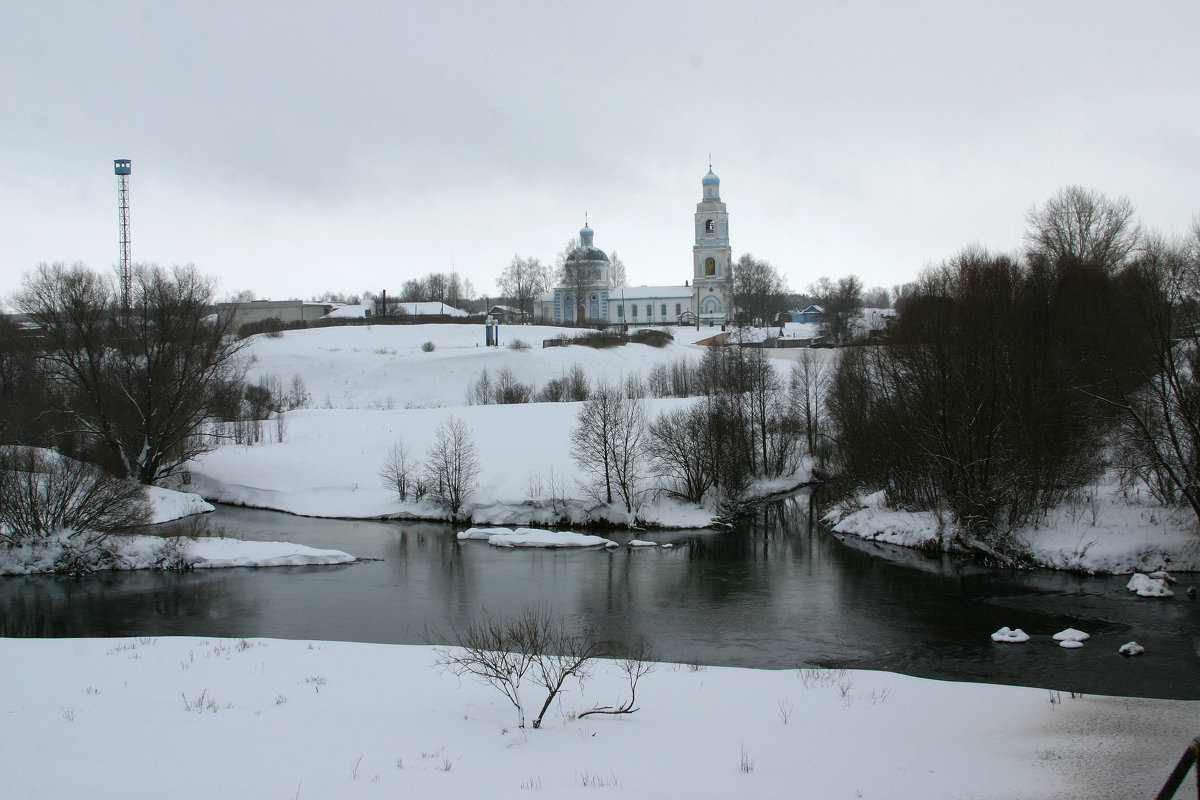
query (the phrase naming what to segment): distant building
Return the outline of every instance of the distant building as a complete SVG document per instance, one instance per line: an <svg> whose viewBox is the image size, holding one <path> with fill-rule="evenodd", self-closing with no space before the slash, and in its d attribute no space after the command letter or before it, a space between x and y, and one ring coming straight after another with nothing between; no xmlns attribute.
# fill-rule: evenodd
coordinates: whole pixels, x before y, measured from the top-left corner
<svg viewBox="0 0 1200 800"><path fill-rule="evenodd" d="M401 302L395 303L389 300L388 305L389 313L397 313L412 316L436 316L465 317L469 316L467 312L445 303L436 301L412 302Z"/></svg>
<svg viewBox="0 0 1200 800"><path fill-rule="evenodd" d="M710 170L702 181L703 195L695 210L695 242L693 248L693 277L691 285L620 287L615 286L608 256L594 245L594 231L586 225L580 231L580 247L571 253L564 265L566 283L541 296L535 304L535 317L545 322L566 323L631 324L694 323L697 318L709 324L723 324L732 318L732 309L730 288L732 263L726 206L719 196L719 178Z"/></svg>
<svg viewBox="0 0 1200 800"><path fill-rule="evenodd" d="M496 321L505 324L519 324L527 321L530 316L529 312L525 312L517 308L499 304L495 304L488 308L485 313Z"/></svg>
<svg viewBox="0 0 1200 800"><path fill-rule="evenodd" d="M285 324L300 322L310 322L323 318L334 308L334 304L294 300L273 301L269 300L256 300L239 303L217 303L218 320L220 324L231 323L231 329L235 330L243 325L262 322L272 319L278 319Z"/></svg>
<svg viewBox="0 0 1200 800"><path fill-rule="evenodd" d="M786 312L787 321L799 323L823 323L824 309L818 305L811 305L800 311L790 311Z"/></svg>

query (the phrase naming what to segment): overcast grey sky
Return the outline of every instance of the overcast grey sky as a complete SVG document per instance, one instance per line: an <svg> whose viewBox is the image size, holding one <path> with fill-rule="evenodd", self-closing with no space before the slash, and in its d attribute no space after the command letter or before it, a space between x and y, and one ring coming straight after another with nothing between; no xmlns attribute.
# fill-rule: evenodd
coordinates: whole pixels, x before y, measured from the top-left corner
<svg viewBox="0 0 1200 800"><path fill-rule="evenodd" d="M600 247L623 257L632 284L680 283L691 275L692 217L710 155L729 209L732 250L770 260L798 291L822 275L858 274L868 286L900 283L974 241L1004 252L1020 247L1026 211L1070 183L1130 198L1147 226L1183 232L1200 209L1200 2L594 2L64 2L0 0L1 295L18 288L21 274L41 261L77 261L108 270L119 258L115 158L131 158L132 258L164 264L191 262L220 280L223 294L247 288L269 298L305 297L324 291L398 290L407 277L455 268L485 295L515 253L552 260L588 216Z"/></svg>

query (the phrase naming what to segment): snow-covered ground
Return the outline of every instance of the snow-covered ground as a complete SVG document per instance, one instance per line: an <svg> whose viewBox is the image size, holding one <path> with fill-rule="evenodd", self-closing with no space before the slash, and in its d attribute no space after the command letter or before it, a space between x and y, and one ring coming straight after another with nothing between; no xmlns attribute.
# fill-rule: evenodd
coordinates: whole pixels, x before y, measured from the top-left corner
<svg viewBox="0 0 1200 800"><path fill-rule="evenodd" d="M589 375L618 380L629 374L645 374L655 363L699 359L703 352L688 343L714 334L713 329L667 328L677 340L663 349L638 344L600 350L578 346L542 348L543 341L563 336L573 337L585 332L578 329L541 326L499 326L500 347L486 348L483 324L428 324L424 325L365 325L288 331L277 337L255 336L245 353L251 361L247 379L252 381L272 375L287 388L296 374L303 380L315 409L367 409L382 410L466 406L467 391L486 367L493 379L505 367L522 383L533 383L537 390L578 363L585 367ZM517 339L530 347L521 351L510 347ZM433 344L433 351L423 350L427 343Z"/></svg>
<svg viewBox="0 0 1200 800"><path fill-rule="evenodd" d="M1165 509L1145 493L1123 489L1114 479L1100 483L1080 499L1051 510L1037 525L1019 530L1016 534L1034 563L1051 568L1115 574L1157 571L1200 571L1200 536L1184 511ZM933 512L912 512L889 509L884 505L883 492L876 492L845 508L832 512L829 518L835 532L910 547L921 547L951 540L950 520Z"/></svg>
<svg viewBox="0 0 1200 800"><path fill-rule="evenodd" d="M9 798L329 798L521 798L534 797L752 798L1121 798L1154 796L1194 732L1200 702L1087 697L1015 687L941 682L870 671L760 670L662 665L639 683L637 714L577 719L577 713L627 696L622 675L606 661L581 689L572 682L539 729L517 729L514 708L494 689L436 671L430 647L251 639L160 638L156 639L0 639L0 771ZM524 694L527 707L543 698L529 687ZM1178 796L1195 796L1194 776Z"/></svg>
<svg viewBox="0 0 1200 800"><path fill-rule="evenodd" d="M171 521L196 514L201 514L213 511L214 507L197 494L190 492L182 492L155 486L146 486L147 497L152 509L151 524L157 524Z"/></svg>
<svg viewBox="0 0 1200 800"><path fill-rule="evenodd" d="M396 326L365 326L289 331L278 337L256 336L248 349L251 380L273 375L286 389L297 375L311 394L313 407L286 412L283 442L274 423L264 425L266 443L225 446L194 461L190 488L211 500L315 516L368 518L445 516L430 502L401 504L378 476L388 451L401 436L416 459L423 459L439 426L454 416L471 427L482 469L478 487L465 507L473 523L497 525L551 524L565 517L580 523L605 520L620 524L639 519L655 526L682 528L711 525L714 512L664 499L648 500L634 516L619 507L601 507L579 489L582 473L571 456L569 435L580 409L580 403L468 406L467 392L486 368L493 379L505 368L537 390L580 363L590 377L619 381L630 375L644 376L657 364L699 361L703 350L691 343L712 336L718 329L670 328L677 340L663 349L637 343L603 350L579 346L542 348L543 340L579 335L579 330L539 326L500 326L501 348L485 348L482 325L433 324ZM693 402L675 398L646 400L650 416ZM516 339L531 346L526 350L508 347ZM797 484L807 477L803 473L783 483ZM790 365L782 362L776 367L785 374Z"/></svg>

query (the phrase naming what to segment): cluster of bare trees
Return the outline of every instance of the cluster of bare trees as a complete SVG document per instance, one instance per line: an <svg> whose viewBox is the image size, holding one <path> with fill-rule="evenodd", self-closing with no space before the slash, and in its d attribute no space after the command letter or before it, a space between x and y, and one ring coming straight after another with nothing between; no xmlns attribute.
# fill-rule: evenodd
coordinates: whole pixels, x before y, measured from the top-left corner
<svg viewBox="0 0 1200 800"><path fill-rule="evenodd" d="M747 253L741 256L733 267L731 278L731 289L734 303L739 311L739 322L751 322L757 320L759 325L767 326L773 323L779 314L786 309L787 289L785 281L776 268L766 261L758 259Z"/></svg>
<svg viewBox="0 0 1200 800"><path fill-rule="evenodd" d="M133 270L127 307L113 280L79 265L42 265L27 274L11 305L30 320L26 328L7 320L0 327L0 532L0 543L11 547L55 541L61 554L55 568L77 574L97 567L106 556L104 541L110 532L142 525L150 518L142 484L154 483L177 473L188 459L214 448L221 434L212 420L234 418L268 393L260 387L246 399L242 365L236 355L241 347L211 312L215 285L190 266L167 269L142 265Z"/></svg>
<svg viewBox="0 0 1200 800"><path fill-rule="evenodd" d="M1125 298L1143 341L1130 344L1149 353L1130 380L1122 376L1118 366L1107 368L1107 386L1096 394L1119 412L1122 423L1117 462L1127 475L1144 480L1161 502L1186 506L1200 519L1200 225L1196 225L1189 239L1171 242L1158 237L1146 242L1130 267L1130 291Z"/></svg>
<svg viewBox="0 0 1200 800"><path fill-rule="evenodd" d="M850 275L834 281L824 276L815 281L809 288L809 294L823 310L823 327L835 342L842 343L851 337L853 323L864 306L863 288L861 280L856 276ZM883 300L886 308L886 290L876 289L874 298L876 302Z"/></svg>
<svg viewBox="0 0 1200 800"><path fill-rule="evenodd" d="M573 458L589 477L584 487L596 501L610 504L619 500L628 512L636 512L647 492L661 492L699 505L715 495L715 503L733 506L742 500L754 479L793 475L806 455L823 463L830 449L824 397L830 374L824 355L806 350L786 382L760 347L710 347L695 370L678 365L665 369L663 377L699 396L692 404L650 418L645 411L643 385L616 385L602 380L594 385L589 400L581 406L571 437Z"/></svg>
<svg viewBox="0 0 1200 800"><path fill-rule="evenodd" d="M594 498L611 505L616 495L629 513L639 506L645 474L642 446L646 433L646 417L644 405L640 400L628 397L622 388L602 379L593 386L590 397L582 406L571 434L572 453L578 465L592 477L584 486Z"/></svg>
<svg viewBox="0 0 1200 800"><path fill-rule="evenodd" d="M921 276L898 303L900 321L885 347L845 350L828 399L841 471L860 487L884 488L892 505L948 511L972 539L1003 551L1007 532L1030 521L1115 462L1129 478L1143 478L1165 501L1186 503L1200 516L1196 487L1200 472L1200 386L1194 366L1200 347L1200 248L1196 239L1170 242L1144 235L1133 222L1130 204L1072 186L1029 214L1028 252L1015 258L972 247Z"/></svg>
<svg viewBox="0 0 1200 800"><path fill-rule="evenodd" d="M523 257L516 254L497 280L497 286L506 299L515 305L518 310L532 316L536 299L550 288L550 270L535 257Z"/></svg>
<svg viewBox="0 0 1200 800"><path fill-rule="evenodd" d="M458 308L465 302L474 297L474 288L469 279L464 279L455 271L450 272L431 272L421 277L406 280L403 284L398 298L389 297L388 307L384 308L377 297L377 313L381 316L389 316L395 311L391 307L391 302L440 302Z"/></svg>
<svg viewBox="0 0 1200 800"><path fill-rule="evenodd" d="M380 475L386 487L392 490L401 502L421 501L427 494L456 520L476 490L481 469L473 431L461 418L451 416L436 429L433 442L428 449L423 463L415 455L403 437L399 438L388 451L380 470Z"/></svg>

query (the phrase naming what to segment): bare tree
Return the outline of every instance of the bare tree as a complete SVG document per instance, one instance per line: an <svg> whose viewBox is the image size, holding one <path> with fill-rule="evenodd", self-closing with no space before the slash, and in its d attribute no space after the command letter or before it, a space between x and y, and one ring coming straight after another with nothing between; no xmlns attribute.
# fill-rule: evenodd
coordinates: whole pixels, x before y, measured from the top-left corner
<svg viewBox="0 0 1200 800"><path fill-rule="evenodd" d="M596 382L589 399L581 406L571 437L573 457L581 468L593 477L586 487L598 501L612 504L614 492L622 499L627 512L632 512L640 502L641 485L644 479L641 443L645 435L646 424L644 407L641 401L627 397L622 388L603 380Z"/></svg>
<svg viewBox="0 0 1200 800"><path fill-rule="evenodd" d="M896 335L880 348L848 348L839 360L829 397L829 413L837 438L836 456L844 475L864 487L885 489L889 503L914 509L938 509L951 513L964 535L963 544L983 543L990 552L1018 556L1021 543L1007 534L1099 474L1114 416L1086 395L1099 389L1098 331L1069 317L1084 288L1072 270L1051 274L979 248L969 248L939 267L926 271L914 291L903 299ZM1081 313L1104 318L1106 327L1121 332L1119 292L1107 274L1092 270L1087 296L1097 299Z"/></svg>
<svg viewBox="0 0 1200 800"><path fill-rule="evenodd" d="M0 315L0 443L50 444L55 425L45 412L52 404L47 396L44 381L40 380L38 366L42 352L38 336L24 330L9 315Z"/></svg>
<svg viewBox="0 0 1200 800"><path fill-rule="evenodd" d="M773 266L765 261L756 259L748 253L740 257L734 266L732 274L732 292L735 305L750 321L757 320L764 325L770 325L780 312L784 311L787 291L783 278Z"/></svg>
<svg viewBox="0 0 1200 800"><path fill-rule="evenodd" d="M416 494L417 475L419 464L403 437L399 437L389 450L380 471L380 475L387 487L395 491L398 498L401 502L407 502L410 495Z"/></svg>
<svg viewBox="0 0 1200 800"><path fill-rule="evenodd" d="M630 689L629 697L614 706L596 706L589 710L579 714L578 719L594 714L617 715L634 713L640 709L636 706L636 693L639 682L646 675L657 670L658 655L645 637L640 637L633 646L617 645L615 648L617 656L616 665L626 676Z"/></svg>
<svg viewBox="0 0 1200 800"><path fill-rule="evenodd" d="M133 307L128 313L118 312L114 284L81 266L42 265L27 276L13 303L42 329L46 350L40 365L55 388L56 409L73 421L75 431L98 449L97 457L115 474L150 484L173 473L187 460L216 446L212 437L206 434L205 425L234 385L239 393L243 372L235 356L244 344L229 337L231 318L222 323L209 314L214 294L214 283L190 266L167 269L140 265L133 270Z"/></svg>
<svg viewBox="0 0 1200 800"><path fill-rule="evenodd" d="M879 308L883 309L890 308L892 304L892 298L887 288L880 286L876 286L862 292L862 306L865 308Z"/></svg>
<svg viewBox="0 0 1200 800"><path fill-rule="evenodd" d="M594 660L608 652L608 644L597 639L594 627L589 625L577 632L568 630L562 620L555 620L544 605L533 609L526 609L517 626L517 645L533 654L533 669L531 680L546 690L546 696L532 723L534 729L540 728L547 710L563 690L567 681L572 678L581 684L590 676Z"/></svg>
<svg viewBox="0 0 1200 800"><path fill-rule="evenodd" d="M613 460L612 473L615 485L628 514L639 508L641 503L645 461L642 444L646 436L647 425L644 402L623 392L615 407L614 424L610 430L612 438L611 451Z"/></svg>
<svg viewBox="0 0 1200 800"><path fill-rule="evenodd" d="M590 398L582 405L576 419L576 425L571 432L572 456L581 469L593 476L593 480L588 484L589 490L599 501L609 504L613 503L614 465L615 457L613 452L614 432L618 424L619 406L626 400L620 390L604 380L599 380L592 389Z"/></svg>
<svg viewBox="0 0 1200 800"><path fill-rule="evenodd" d="M526 674L533 664L534 654L520 646L512 626L485 613L484 617L471 620L462 628L455 631L456 647L436 649L436 664L458 676L469 675L501 692L517 711L519 728L525 728L525 714L521 694L521 685Z"/></svg>
<svg viewBox="0 0 1200 800"><path fill-rule="evenodd" d="M816 351L805 349L800 358L792 367L789 386L793 411L802 429L807 452L819 463L823 462L827 424L825 416L825 397L830 381L829 364Z"/></svg>
<svg viewBox="0 0 1200 800"><path fill-rule="evenodd" d="M702 403L662 413L649 425L651 469L654 475L664 482L667 493L689 502L700 504L708 490L712 487L715 476L705 456L708 449L705 445L711 430Z"/></svg>
<svg viewBox="0 0 1200 800"><path fill-rule="evenodd" d="M1105 272L1111 272L1121 266L1137 246L1141 237L1141 228L1133 221L1134 209L1128 198L1111 199L1097 191L1075 186L1063 188L1040 209L1035 206L1028 212L1026 219L1028 227L1025 236L1031 252L1055 261L1069 259L1080 265L1090 265Z"/></svg>
<svg viewBox="0 0 1200 800"><path fill-rule="evenodd" d="M863 305L861 280L854 275L839 278L836 283L823 276L811 285L809 290L823 310L823 327L834 340L840 343L849 338L852 332L854 320L858 317Z"/></svg>
<svg viewBox="0 0 1200 800"><path fill-rule="evenodd" d="M546 606L527 606L520 615L504 622L488 615L470 622L462 629L455 631L457 647L437 648L437 664L457 675L470 675L500 691L517 710L519 727L525 728L525 712L521 688L527 674L531 683L546 689L546 696L532 723L534 729L540 728L549 707L563 691L568 680L575 679L581 684L590 676L594 660L610 651L608 643L598 640L592 627L577 632L569 631L562 620L555 618ZM641 667L636 669L644 675L649 669Z"/></svg>
<svg viewBox="0 0 1200 800"><path fill-rule="evenodd" d="M497 282L498 287L505 297L512 301L520 311L526 314L532 314L534 301L548 289L550 280L549 271L537 258L515 255L509 265L505 268Z"/></svg>
<svg viewBox="0 0 1200 800"><path fill-rule="evenodd" d="M614 287L623 287L628 285L627 272L625 264L619 257L615 250L609 254L611 270L611 274Z"/></svg>
<svg viewBox="0 0 1200 800"><path fill-rule="evenodd" d="M452 416L437 428L434 442L430 447L425 457L426 482L434 498L456 518L463 507L475 490L480 469L473 434L470 428L462 419Z"/></svg>

